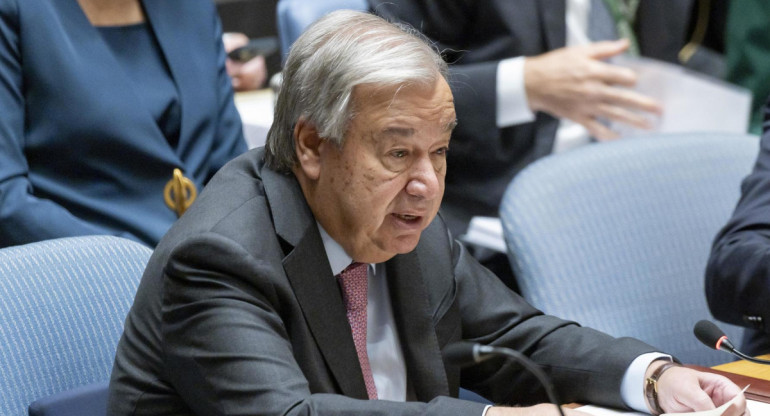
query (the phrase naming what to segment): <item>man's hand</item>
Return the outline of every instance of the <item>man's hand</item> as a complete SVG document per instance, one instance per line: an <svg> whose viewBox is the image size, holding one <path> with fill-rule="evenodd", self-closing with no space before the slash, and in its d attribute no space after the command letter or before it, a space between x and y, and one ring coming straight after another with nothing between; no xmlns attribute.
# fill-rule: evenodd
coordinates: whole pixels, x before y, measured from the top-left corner
<svg viewBox="0 0 770 416"><path fill-rule="evenodd" d="M490 407L485 416L559 416L559 412L553 404L540 404L529 407ZM566 416L590 416L589 414L572 409L563 408L564 414Z"/></svg>
<svg viewBox="0 0 770 416"><path fill-rule="evenodd" d="M718 407L740 395L739 399L723 414L727 416L750 416L750 412L746 406L746 400L739 387L726 378L720 375L698 371L684 367L675 367L664 372L658 380L658 400L661 407L666 413L676 413L709 410ZM655 360L648 370L648 376L660 362Z"/></svg>
<svg viewBox="0 0 770 416"><path fill-rule="evenodd" d="M267 70L265 60L263 56L257 56L245 62L235 61L229 58L226 59L226 68L228 74L231 78L234 91L245 91L258 89L264 84L267 77ZM223 34L222 38L226 52L229 52L248 43L249 39L244 33L228 33Z"/></svg>
<svg viewBox="0 0 770 416"><path fill-rule="evenodd" d="M658 114L662 112L660 105L656 100L628 89L636 85L637 75L630 69L607 63L601 60L623 53L629 45L627 40L599 42L584 46L563 48L525 59L524 68L524 82L530 109L534 111L543 111L560 118L567 118L584 126L594 138L605 140L616 138L617 134L597 120L599 118L628 124L640 128L650 129L651 125L644 113Z"/></svg>

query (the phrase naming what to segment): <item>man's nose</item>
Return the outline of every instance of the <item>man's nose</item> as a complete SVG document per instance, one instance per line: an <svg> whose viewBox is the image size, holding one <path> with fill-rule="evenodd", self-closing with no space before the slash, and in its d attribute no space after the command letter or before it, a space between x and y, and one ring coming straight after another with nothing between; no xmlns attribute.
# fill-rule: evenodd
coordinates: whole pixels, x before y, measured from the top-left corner
<svg viewBox="0 0 770 416"><path fill-rule="evenodd" d="M429 156L423 157L413 166L410 179L406 187L406 192L410 195L427 199L433 199L438 197L441 188L440 183L441 179Z"/></svg>

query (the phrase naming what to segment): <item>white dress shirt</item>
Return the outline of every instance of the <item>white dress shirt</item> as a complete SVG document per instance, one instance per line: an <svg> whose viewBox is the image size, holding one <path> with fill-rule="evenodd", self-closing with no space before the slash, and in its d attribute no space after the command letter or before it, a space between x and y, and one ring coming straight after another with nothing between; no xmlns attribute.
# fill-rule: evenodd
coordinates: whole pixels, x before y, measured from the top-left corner
<svg viewBox="0 0 770 416"><path fill-rule="evenodd" d="M395 325L385 271L384 264L374 265L370 264L368 268L367 313L367 350L374 381L376 387L378 399L398 401L406 401L406 368L398 334ZM333 273L336 276L352 263L352 259L337 242L333 240L319 223L318 226Z"/></svg>
<svg viewBox="0 0 770 416"><path fill-rule="evenodd" d="M530 108L524 85L524 57L516 57L502 60L497 67L497 110L496 114L497 126L501 128L534 121L535 116ZM590 10L590 0L566 0L566 47L590 44L591 42L587 35L588 17ZM553 149L554 153L568 150L590 142L589 132L581 125L566 119L561 119L556 135Z"/></svg>
<svg viewBox="0 0 770 416"><path fill-rule="evenodd" d="M395 326L384 264L370 264L368 268L367 312L367 351L379 400L406 401L406 368L398 334ZM643 381L646 370L652 361L659 359L671 359L670 356L657 353L647 353L636 358L625 373L621 385L621 392L624 402L630 407L638 411L647 412ZM321 225L317 223L332 272L336 276L354 261L336 241L331 238Z"/></svg>

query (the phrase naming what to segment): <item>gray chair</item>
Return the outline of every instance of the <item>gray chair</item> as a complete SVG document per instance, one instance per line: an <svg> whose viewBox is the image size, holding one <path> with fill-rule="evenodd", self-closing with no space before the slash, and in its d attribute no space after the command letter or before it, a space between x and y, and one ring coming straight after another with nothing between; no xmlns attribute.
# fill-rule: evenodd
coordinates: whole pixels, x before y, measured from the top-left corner
<svg viewBox="0 0 770 416"><path fill-rule="evenodd" d="M718 231L728 220L740 194L740 181L749 173L758 152L758 140L756 136L703 133L627 139L593 145L545 158L522 171L513 181L504 195L500 214L510 258L523 296L545 312L569 319L614 335L637 337L689 363L707 366L730 361L730 356L701 345L692 334L693 325L700 319L713 319L706 304L704 289L704 272L712 241ZM739 341L742 329L721 324L732 339Z"/></svg>
<svg viewBox="0 0 770 416"><path fill-rule="evenodd" d="M32 401L54 395L55 400L45 400L44 405L30 410L35 414L55 414L104 415L106 411L106 387L109 379L118 340L140 279L151 252L150 248L127 239L108 236L87 236L49 240L0 250L0 375L0 414L7 416L25 416ZM76 413L57 413L61 402L80 411Z"/></svg>

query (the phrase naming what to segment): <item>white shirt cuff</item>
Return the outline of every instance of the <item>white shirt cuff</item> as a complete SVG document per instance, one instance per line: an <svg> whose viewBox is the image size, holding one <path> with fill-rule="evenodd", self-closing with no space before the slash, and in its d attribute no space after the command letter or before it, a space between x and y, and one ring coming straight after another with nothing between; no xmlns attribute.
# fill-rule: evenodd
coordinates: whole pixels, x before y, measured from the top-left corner
<svg viewBox="0 0 770 416"><path fill-rule="evenodd" d="M496 123L498 128L506 127L533 121L536 117L529 107L524 84L524 57L516 57L502 60L497 67L497 72L496 76L497 80L497 102Z"/></svg>
<svg viewBox="0 0 770 416"><path fill-rule="evenodd" d="M653 361L661 359L672 361L672 356L660 353L646 353L637 357L630 365L626 371L622 380L621 387L621 396L626 405L635 410L644 413L649 412L644 393L644 378L648 367Z"/></svg>
<svg viewBox="0 0 770 416"><path fill-rule="evenodd" d="M483 410L482 415L480 416L486 416L487 412L492 406L493 405L487 405Z"/></svg>

